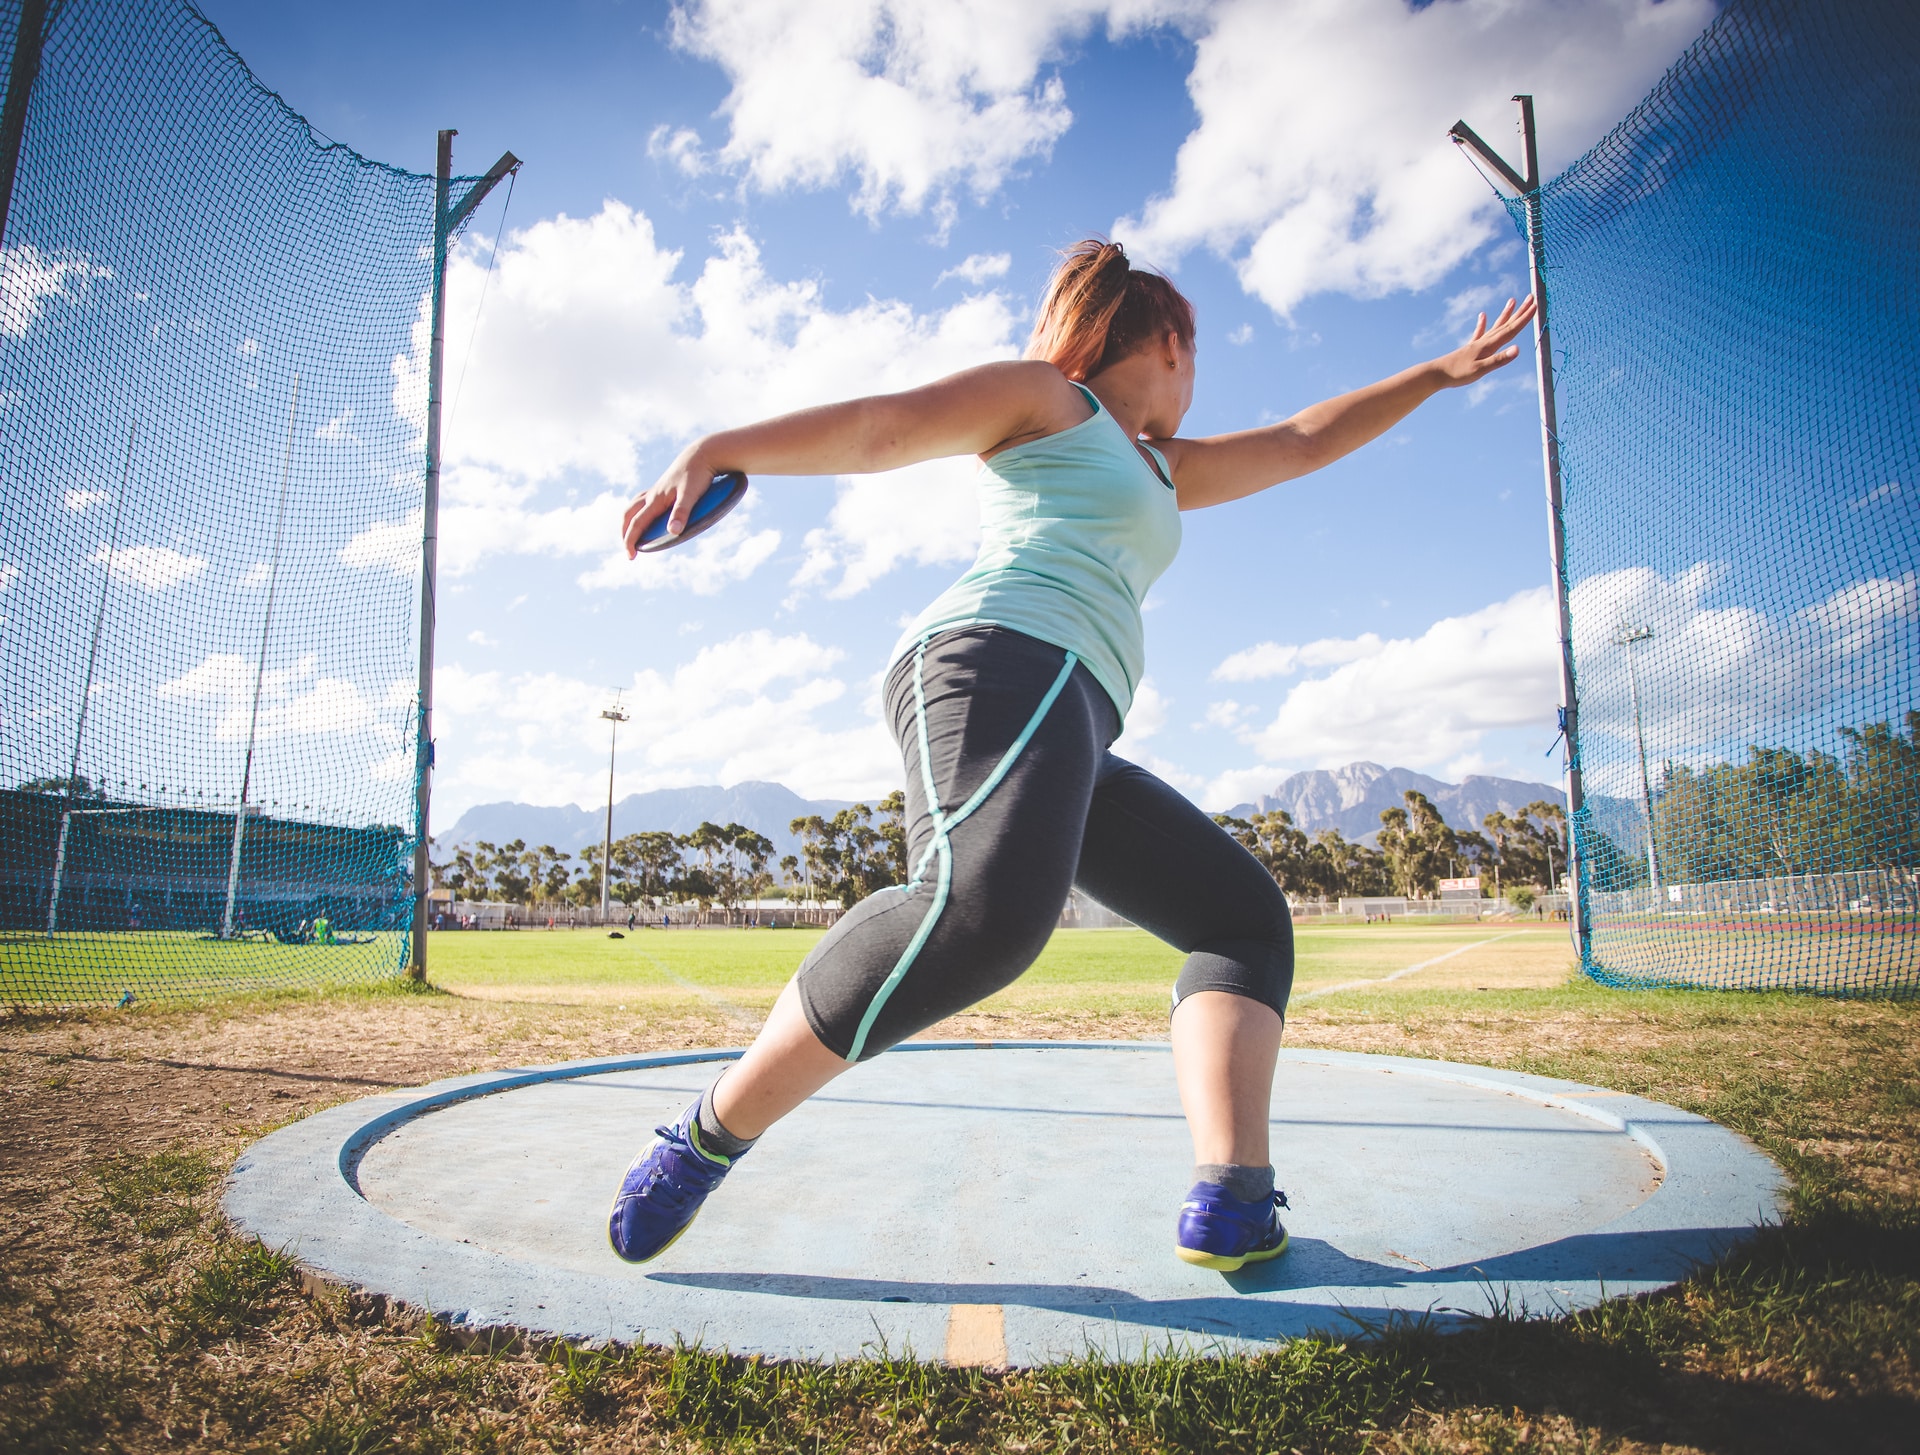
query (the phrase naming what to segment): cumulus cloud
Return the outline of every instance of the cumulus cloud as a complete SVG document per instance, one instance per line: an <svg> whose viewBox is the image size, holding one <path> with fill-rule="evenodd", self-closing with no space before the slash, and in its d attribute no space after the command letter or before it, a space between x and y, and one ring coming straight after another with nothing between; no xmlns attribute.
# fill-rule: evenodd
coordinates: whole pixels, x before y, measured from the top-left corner
<svg viewBox="0 0 1920 1455"><path fill-rule="evenodd" d="M68 490L63 497L63 505L69 511L76 513L83 513L96 505L112 499L110 492L94 490Z"/></svg>
<svg viewBox="0 0 1920 1455"><path fill-rule="evenodd" d="M1009 272L1011 264L1011 254L1003 252L995 254L971 254L959 264L942 272L936 279L936 286L952 279L958 279L977 287L990 279L1004 276Z"/></svg>
<svg viewBox="0 0 1920 1455"><path fill-rule="evenodd" d="M1542 164L1551 174L1600 137L1652 84L1714 16L1714 0L1459 0L1413 7L1404 0L1222 0L1209 7L1188 88L1201 121L1180 148L1171 187L1115 230L1143 256L1169 263L1202 245L1234 263L1243 286L1283 316L1315 292L1336 291L1367 297L1433 285L1507 225L1484 183L1445 139L1445 127L1462 116L1511 157L1518 155L1510 95L1527 90L1539 96Z"/></svg>
<svg viewBox="0 0 1920 1455"><path fill-rule="evenodd" d="M873 798L898 785L902 771L896 750L870 702L850 726L828 720L847 698L847 684L835 672L843 654L802 634L778 635L761 628L708 646L678 666L640 670L621 689L632 721L622 728L617 794L705 782L779 781L808 796ZM498 796L509 783L516 798L541 803L600 802L605 790L605 725L597 717L612 695L611 687L551 673L473 672L451 663L435 674L441 745L435 798L451 813L468 803Z"/></svg>
<svg viewBox="0 0 1920 1455"><path fill-rule="evenodd" d="M730 128L719 158L763 188L820 187L852 179L854 208L871 217L891 207L913 214L957 188L986 198L1025 163L1045 156L1073 121L1060 76L1044 73L1069 44L1103 22L1113 35L1197 14L1202 0L691 0L675 11L674 44L722 67L732 87L720 110Z"/></svg>
<svg viewBox="0 0 1920 1455"><path fill-rule="evenodd" d="M1550 722L1558 690L1555 612L1551 590L1541 586L1471 613L1438 621L1416 638L1382 638L1373 634L1343 641L1330 639L1297 647L1270 643L1230 656L1214 674L1236 682L1331 665L1333 670L1293 685L1272 721L1241 734L1267 763L1333 767L1359 758L1413 766L1439 765L1477 748L1488 731Z"/></svg>
<svg viewBox="0 0 1920 1455"><path fill-rule="evenodd" d="M1632 697L1626 646L1617 640L1627 626L1651 628L1652 636L1632 645L1649 758L1704 763L1753 743L1767 743L1793 720L1880 684L1890 664L1909 652L1916 622L1920 622L1920 575L1862 578L1794 611L1767 611L1748 604L1715 602L1728 573L1720 563L1703 562L1670 576L1639 566L1593 577L1576 584L1571 599L1582 688L1582 728L1597 792L1633 792L1628 758L1633 740Z"/></svg>
<svg viewBox="0 0 1920 1455"><path fill-rule="evenodd" d="M164 546L139 545L113 550L103 545L89 559L92 563L106 566L114 579L135 585L149 592L161 592L199 576L209 563L204 557L185 554Z"/></svg>
<svg viewBox="0 0 1920 1455"><path fill-rule="evenodd" d="M86 254L71 250L42 251L29 244L0 249L0 334L23 338L51 299L78 303L86 298L94 281L113 278L112 270L94 263Z"/></svg>
<svg viewBox="0 0 1920 1455"><path fill-rule="evenodd" d="M883 299L835 310L812 280L780 281L767 274L754 241L740 230L721 236L695 277L681 277L682 253L659 246L647 216L611 200L591 218L554 217L514 234L501 249L471 355L460 415L449 423L441 539L442 567L453 577L505 552L607 557L616 540L620 510L643 485L642 456L712 428L823 401L903 388L1016 351L1013 309L999 293L975 294L935 314ZM953 558L960 514L949 499L931 509L877 498L916 486L910 479L888 486L847 479L829 524L809 540L804 582L852 591L900 561ZM415 569L418 513L411 519L369 523L342 555L350 564ZM420 427L428 327L423 305L410 354L395 360L394 406ZM734 568L765 563L780 543L774 530L745 537L733 520L712 534ZM473 308L486 273L482 256L469 249L449 267L450 309ZM686 570L713 579L707 567L659 566L641 578L605 563L581 577L589 587L663 580ZM554 490L581 479L601 486L588 499L552 500ZM932 475L953 494L953 473Z"/></svg>
<svg viewBox="0 0 1920 1455"><path fill-rule="evenodd" d="M1302 669L1341 664L1376 654L1384 645L1382 638L1370 633L1351 639L1327 638L1304 644L1260 643L1230 655L1212 672L1213 680L1243 682L1290 675Z"/></svg>
<svg viewBox="0 0 1920 1455"><path fill-rule="evenodd" d="M318 674L316 657L307 655L291 666L268 670L260 679L261 704L256 737L261 742L289 736L336 736L370 730L396 747L403 731L358 682ZM215 708L213 735L218 742L246 742L251 724L256 667L252 659L236 653L212 653L183 675L157 685L155 695L163 700L206 702Z"/></svg>

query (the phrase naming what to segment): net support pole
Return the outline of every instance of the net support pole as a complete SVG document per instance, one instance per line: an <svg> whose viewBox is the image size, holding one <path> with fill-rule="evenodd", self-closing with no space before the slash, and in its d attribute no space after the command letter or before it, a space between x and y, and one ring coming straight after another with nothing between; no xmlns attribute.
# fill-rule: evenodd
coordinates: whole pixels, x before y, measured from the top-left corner
<svg viewBox="0 0 1920 1455"><path fill-rule="evenodd" d="M1532 96L1517 94L1524 151L1525 175L1516 171L1463 121L1456 122L1449 135L1456 143L1468 147L1520 196L1526 215L1530 287L1537 309L1534 326L1552 578L1556 600L1560 655L1560 727L1566 743L1565 786L1568 805L1567 860L1571 928L1583 965L1590 963L1590 940L1583 889L1584 865L1578 841L1577 820L1584 804L1565 540L1563 482L1559 451L1548 299L1544 277L1544 222Z"/></svg>
<svg viewBox="0 0 1920 1455"><path fill-rule="evenodd" d="M450 240L497 183L521 165L509 151L456 202L452 197L452 145L457 129L442 129L437 134L425 466L423 493L416 764L416 841L414 850L412 931L408 974L418 982L426 978L428 915L431 894L430 805L434 750L432 715L437 583L437 541L441 473L445 348L446 274Z"/></svg>
<svg viewBox="0 0 1920 1455"><path fill-rule="evenodd" d="M0 244L4 244L7 223L32 89L36 80L45 41L48 0L23 0L10 66L5 105L0 107Z"/></svg>

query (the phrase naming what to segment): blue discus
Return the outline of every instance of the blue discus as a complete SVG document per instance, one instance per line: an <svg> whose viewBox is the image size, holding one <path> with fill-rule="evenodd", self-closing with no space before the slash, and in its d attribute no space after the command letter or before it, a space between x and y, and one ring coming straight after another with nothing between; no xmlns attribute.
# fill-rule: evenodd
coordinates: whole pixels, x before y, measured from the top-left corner
<svg viewBox="0 0 1920 1455"><path fill-rule="evenodd" d="M670 511L655 518L642 532L637 547L640 552L660 551L685 543L716 524L740 502L748 488L748 479L742 472L730 471L715 475L709 487L692 507L684 530L677 537L666 534Z"/></svg>

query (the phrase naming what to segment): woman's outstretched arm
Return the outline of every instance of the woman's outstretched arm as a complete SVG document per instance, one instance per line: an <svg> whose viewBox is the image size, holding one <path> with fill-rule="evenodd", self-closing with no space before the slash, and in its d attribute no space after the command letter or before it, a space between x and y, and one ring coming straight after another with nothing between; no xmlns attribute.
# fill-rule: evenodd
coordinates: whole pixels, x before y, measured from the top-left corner
<svg viewBox="0 0 1920 1455"><path fill-rule="evenodd" d="M716 473L735 469L753 475L820 475L879 472L935 458L990 452L1001 446L1070 426L1088 413L1083 399L1051 363L1007 360L966 370L918 389L811 408L708 436L691 443L648 491L635 499L624 512L622 536L631 558L643 530L661 514L670 512L669 533L677 534Z"/></svg>
<svg viewBox="0 0 1920 1455"><path fill-rule="evenodd" d="M1236 500L1323 467L1381 435L1438 391L1471 383L1516 359L1520 349L1511 343L1535 314L1531 297L1517 306L1510 300L1490 327L1483 313L1471 337L1454 351L1371 385L1313 405L1277 425L1225 435L1164 443L1182 509L1195 509Z"/></svg>

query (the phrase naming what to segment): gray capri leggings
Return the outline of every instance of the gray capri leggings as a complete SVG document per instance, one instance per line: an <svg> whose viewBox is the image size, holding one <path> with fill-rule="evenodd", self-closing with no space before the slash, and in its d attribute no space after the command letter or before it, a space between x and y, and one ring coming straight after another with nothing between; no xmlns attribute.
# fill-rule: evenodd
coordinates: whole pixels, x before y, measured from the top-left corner
<svg viewBox="0 0 1920 1455"><path fill-rule="evenodd" d="M1215 989L1257 1000L1284 1016L1293 976L1291 916L1283 893L1256 860L1192 803L1155 776L1107 751L1121 727L1111 698L1073 654L1008 628L981 626L943 631L897 662L886 683L886 703L907 767L908 885L880 891L850 910L818 944L798 972L798 991L811 1027L822 1043L849 1061L863 1060L1012 984L1045 947L1072 886L1188 954L1172 998Z"/></svg>

